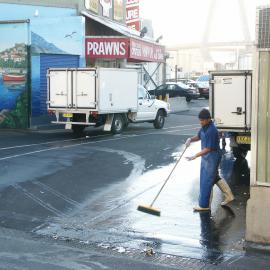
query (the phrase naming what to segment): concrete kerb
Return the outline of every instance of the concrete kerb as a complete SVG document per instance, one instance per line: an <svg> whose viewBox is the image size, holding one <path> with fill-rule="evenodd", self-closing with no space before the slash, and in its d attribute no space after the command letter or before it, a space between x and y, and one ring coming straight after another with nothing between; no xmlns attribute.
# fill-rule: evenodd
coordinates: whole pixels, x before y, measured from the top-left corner
<svg viewBox="0 0 270 270"><path fill-rule="evenodd" d="M169 98L168 103L169 103L171 108L171 112L174 113L186 111L190 110L189 108L185 97L175 97L173 98Z"/></svg>

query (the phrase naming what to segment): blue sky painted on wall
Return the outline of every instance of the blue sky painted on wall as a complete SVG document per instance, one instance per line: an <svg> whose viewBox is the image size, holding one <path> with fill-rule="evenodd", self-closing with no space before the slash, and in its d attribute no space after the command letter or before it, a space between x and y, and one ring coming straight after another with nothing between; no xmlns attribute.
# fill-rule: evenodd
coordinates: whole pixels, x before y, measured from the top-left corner
<svg viewBox="0 0 270 270"><path fill-rule="evenodd" d="M42 6L23 5L11 4L0 4L0 21L7 20L20 20L35 18L56 17L76 16L76 9L66 8L42 7Z"/></svg>
<svg viewBox="0 0 270 270"><path fill-rule="evenodd" d="M1 27L1 37L0 48L0 52L4 51L5 49L13 47L15 44L16 43L23 43L28 44L27 36L28 38L27 29L27 25L25 24L6 24L5 27ZM13 35L10 34L15 32L16 34L17 35L11 34Z"/></svg>
<svg viewBox="0 0 270 270"><path fill-rule="evenodd" d="M48 43L52 44L59 49L66 53L70 54L74 54L84 56L85 26L85 21L84 17L76 16L72 16L68 17L54 18L39 19L35 19L31 20L30 28L31 32L35 33L44 39Z"/></svg>

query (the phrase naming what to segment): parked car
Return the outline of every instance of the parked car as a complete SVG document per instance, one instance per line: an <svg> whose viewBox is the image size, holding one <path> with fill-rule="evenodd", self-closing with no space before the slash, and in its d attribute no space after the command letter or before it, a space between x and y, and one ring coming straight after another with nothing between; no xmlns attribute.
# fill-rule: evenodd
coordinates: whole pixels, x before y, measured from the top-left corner
<svg viewBox="0 0 270 270"><path fill-rule="evenodd" d="M191 79L185 78L181 78L183 79L179 79L179 82L181 82L189 86L196 88L195 85L196 85L196 81L195 81Z"/></svg>
<svg viewBox="0 0 270 270"><path fill-rule="evenodd" d="M168 94L170 98L175 97L185 97L187 102L189 102L193 99L197 99L200 96L196 88L191 87L181 82L174 83L169 82L167 83L159 86L155 89L148 92L152 95L154 95L157 97L162 96L162 97L164 100L167 94Z"/></svg>
<svg viewBox="0 0 270 270"><path fill-rule="evenodd" d="M209 99L209 75L203 75L199 77L196 81L197 88L200 94L200 97L202 97L206 99Z"/></svg>

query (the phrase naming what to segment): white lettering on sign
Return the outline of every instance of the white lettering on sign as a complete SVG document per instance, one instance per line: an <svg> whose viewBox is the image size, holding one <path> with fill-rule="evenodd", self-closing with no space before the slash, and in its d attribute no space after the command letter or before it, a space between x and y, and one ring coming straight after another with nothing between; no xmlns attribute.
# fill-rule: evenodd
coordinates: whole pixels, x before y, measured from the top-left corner
<svg viewBox="0 0 270 270"><path fill-rule="evenodd" d="M126 51L126 43L124 42L88 42L87 45L87 53L88 55L99 56L103 56L107 55L112 56L114 55L119 56L125 56L127 52Z"/></svg>
<svg viewBox="0 0 270 270"><path fill-rule="evenodd" d="M164 59L164 50L160 47L140 42L135 42L137 41L132 40L130 48L131 50L130 55L131 53L131 58L148 59L146 60L155 61L161 61L161 63Z"/></svg>
<svg viewBox="0 0 270 270"><path fill-rule="evenodd" d="M132 10L127 10L127 15L126 20L128 21L136 19L139 19L139 10L137 9L130 9Z"/></svg>

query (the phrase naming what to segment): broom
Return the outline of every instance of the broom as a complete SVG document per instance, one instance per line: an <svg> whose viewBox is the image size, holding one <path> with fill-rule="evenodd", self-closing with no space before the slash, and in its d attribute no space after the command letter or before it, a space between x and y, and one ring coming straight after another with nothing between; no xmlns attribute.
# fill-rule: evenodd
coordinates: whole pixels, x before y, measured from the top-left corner
<svg viewBox="0 0 270 270"><path fill-rule="evenodd" d="M150 206L139 205L137 208L137 210L145 213L154 215L159 216L161 215L161 211L157 209L153 208L153 205L159 196L161 192L167 183L171 176L173 172L177 166L184 154L187 148L186 146L185 148L177 162L175 164L172 170L167 178L156 196L150 205Z"/></svg>

